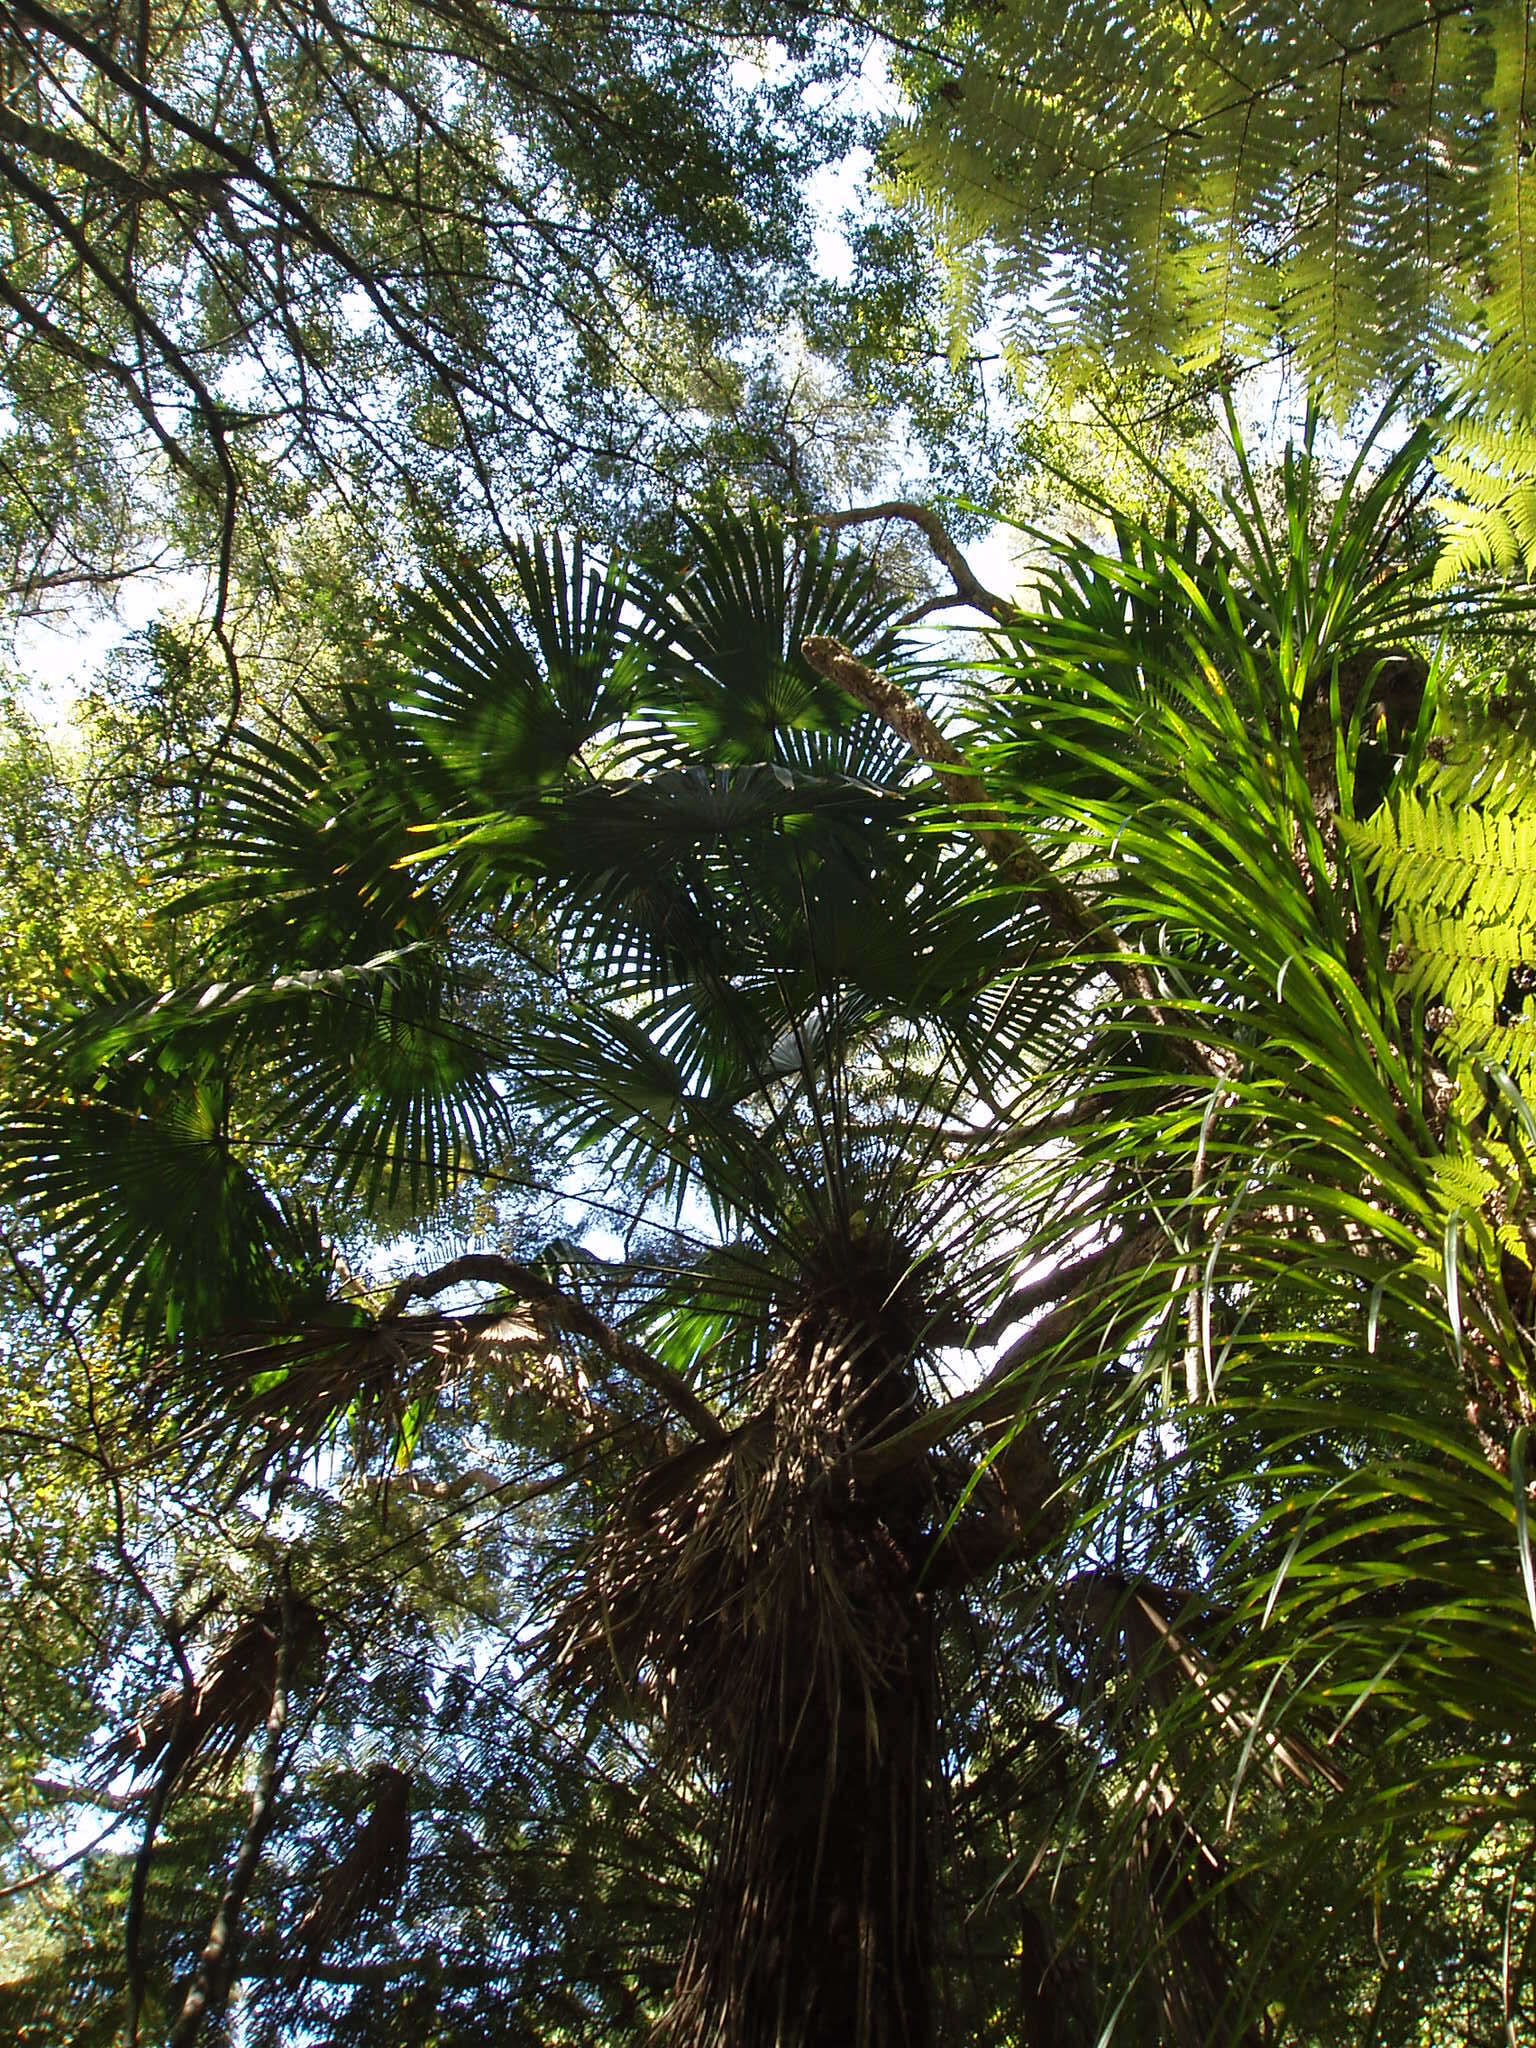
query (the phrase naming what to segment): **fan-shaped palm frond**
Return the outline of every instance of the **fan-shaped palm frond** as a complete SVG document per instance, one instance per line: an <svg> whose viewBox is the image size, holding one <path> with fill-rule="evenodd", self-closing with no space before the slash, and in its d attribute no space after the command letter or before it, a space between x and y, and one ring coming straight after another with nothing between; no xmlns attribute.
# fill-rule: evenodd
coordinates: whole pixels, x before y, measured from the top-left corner
<svg viewBox="0 0 1536 2048"><path fill-rule="evenodd" d="M63 1075L13 1111L7 1135L7 1176L13 1197L38 1216L53 1239L69 1299L117 1305L125 1324L174 1341L182 1331L199 1335L233 1316L279 1314L289 1294L314 1291L316 1246L297 1210L274 1201L247 1164L231 1130L229 1084L211 1058L190 1059L184 1047L161 1045L150 1058L128 1060L97 1075L90 1086Z"/></svg>
<svg viewBox="0 0 1536 2048"><path fill-rule="evenodd" d="M626 576L622 568L593 569L578 540L568 566L562 544L538 540L517 546L512 563L522 613L510 609L485 577L467 569L434 578L410 608L394 674L411 735L469 809L516 810L530 793L562 779L588 742L614 727L629 710L648 660L646 637L625 614Z"/></svg>
<svg viewBox="0 0 1536 2048"><path fill-rule="evenodd" d="M806 636L822 632L885 653L900 604L863 558L814 532L791 545L774 516L753 509L745 517L725 511L688 523L680 561L668 571L652 571L637 582L660 642L658 712L688 749L729 764L773 762L797 732L838 730L850 724L850 705L805 661L800 648Z"/></svg>
<svg viewBox="0 0 1536 2048"><path fill-rule="evenodd" d="M334 1749L383 1726L392 1770L409 1756L416 1839L404 1908L388 1930L340 1902L392 1892L405 1801L357 1830L354 1794L295 1803L271 1866L272 1925L309 1927L302 1957L252 1951L260 2025L377 2035L394 1989L456 2027L559 1949L573 2038L656 2026L676 2044L931 2043L941 1984L972 2032L1014 2039L1057 1986L1061 2038L1244 2042L1293 2009L1328 1885L1312 1840L1340 1843L1333 1897L1343 1902L1413 1764L1472 1841L1469 1780L1427 1703L1492 1731L1517 1775L1529 1740L1475 1692L1522 1669L1520 1441L1499 1471L1460 1411L1473 1387L1492 1419L1525 1368L1508 1230L1519 1226L1518 1112L1474 1105L1392 967L1383 907L1347 842L1369 764L1389 805L1450 685L1395 549L1417 453L1408 449L1335 515L1305 454L1283 476L1280 524L1245 490L1221 537L1184 509L1159 531L1119 522L1117 552L1065 549L1040 611L1001 630L971 693L885 643L890 607L855 557L788 544L767 519L712 520L690 535L690 561L595 577L555 551L425 594L385 683L302 738L238 749L198 859L207 971L183 994L104 1004L76 1038L82 1084L127 1087L169 1052L229 1081L232 1119L280 1110L307 1171L428 1151L430 1110L372 1122L368 1031L457 1032L483 1064L440 1080L452 1144L493 1173L494 1114L527 1115L559 1163L542 1216L476 1211L474 1244L396 1284L224 1319L173 1396L199 1442L225 1434L237 1485L272 1467L340 1581L375 1559L380 1615L407 1629L453 1573L456 1674L426 1653L388 1662L363 1628L315 1712ZM668 1950L590 1987L582 1913L622 1927L612 1872L666 1868ZM409 1469L358 1488L331 1451L349 1430ZM580 1204L613 1227L617 1249L560 1242ZM533 1712L583 1761L562 1773L528 1732ZM954 1954L974 1925L990 1948L966 1991ZM1290 1887L1306 1910L1282 1958L1278 1896ZM1034 1975L1018 2017L1004 1999L1024 1954ZM475 1723L503 1681L517 1712ZM831 647L840 635L899 681Z"/></svg>

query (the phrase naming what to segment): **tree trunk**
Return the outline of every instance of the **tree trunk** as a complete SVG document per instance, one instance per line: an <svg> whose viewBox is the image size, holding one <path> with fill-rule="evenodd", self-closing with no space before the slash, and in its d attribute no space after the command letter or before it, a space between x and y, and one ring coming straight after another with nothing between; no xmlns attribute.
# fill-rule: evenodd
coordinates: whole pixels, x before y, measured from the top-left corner
<svg viewBox="0 0 1536 2048"><path fill-rule="evenodd" d="M932 1504L925 1459L862 1490L848 1476L848 1446L903 1425L915 1412L911 1334L874 1318L839 1316L820 1304L790 1327L768 1379L774 1438L762 1472L733 1478L748 1568L729 1599L731 1641L740 1660L712 1717L708 1751L724 1782L709 1872L665 2031L685 2048L929 2048L934 2038L932 1943L934 1911L933 1810L938 1737L934 1623L929 1596L917 1583L932 1542Z"/></svg>
<svg viewBox="0 0 1536 2048"><path fill-rule="evenodd" d="M760 1719L746 1729L728 1774L706 1893L679 1976L670 2032L695 2048L927 2048L932 2041L933 1793L937 1745L933 1627L927 1601L882 1523L873 1519L862 1529L852 1516L828 1532L850 1567L837 1592L853 1595L862 1579L874 1580L869 1608L854 1620L885 1633L883 1668L873 1677L842 1667L839 1687L814 1653L820 1616L812 1599L787 1618L781 1681L762 1701Z"/></svg>

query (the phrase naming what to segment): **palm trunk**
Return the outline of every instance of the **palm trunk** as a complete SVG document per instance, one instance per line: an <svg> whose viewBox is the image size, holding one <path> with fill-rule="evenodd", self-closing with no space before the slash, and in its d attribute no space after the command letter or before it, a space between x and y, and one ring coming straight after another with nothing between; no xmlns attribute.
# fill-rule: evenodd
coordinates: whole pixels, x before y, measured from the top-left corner
<svg viewBox="0 0 1536 2048"><path fill-rule="evenodd" d="M933 1874L931 1839L936 1737L932 1622L922 1595L890 1584L899 1568L875 1532L846 1529L849 1552L861 1555L842 1591L866 1572L883 1580L863 1620L884 1630L900 1615L900 1640L887 1639L885 1667L874 1684L846 1671L835 1691L812 1651L819 1618L811 1599L786 1616L782 1679L743 1738L728 1770L720 1826L704 1897L679 1978L669 2032L692 2048L927 2048L933 2039L932 1962Z"/></svg>
<svg viewBox="0 0 1536 2048"><path fill-rule="evenodd" d="M846 1477L846 1448L912 1418L911 1332L825 1312L799 1317L778 1351L768 1390L774 1441L762 1474L733 1480L747 1550L731 1602L729 1637L739 1664L713 1716L708 1748L725 1782L713 1856L665 2032L685 2048L929 2048L934 2038L932 1822L938 1740L934 1624L928 1595L919 1588L931 1508L922 1471L909 1468L862 1495Z"/></svg>

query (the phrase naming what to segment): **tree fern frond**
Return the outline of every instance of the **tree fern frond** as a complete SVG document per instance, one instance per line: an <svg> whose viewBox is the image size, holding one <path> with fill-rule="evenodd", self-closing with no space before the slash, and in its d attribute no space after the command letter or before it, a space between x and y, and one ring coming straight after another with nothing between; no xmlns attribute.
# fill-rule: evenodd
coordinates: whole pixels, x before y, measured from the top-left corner
<svg viewBox="0 0 1536 2048"><path fill-rule="evenodd" d="M1536 564L1536 429L1529 414L1502 409L1493 418L1466 417L1447 428L1435 456L1436 473L1447 489L1430 503L1442 520L1442 544L1434 576L1437 589L1491 571L1503 579L1522 571L1528 578Z"/></svg>

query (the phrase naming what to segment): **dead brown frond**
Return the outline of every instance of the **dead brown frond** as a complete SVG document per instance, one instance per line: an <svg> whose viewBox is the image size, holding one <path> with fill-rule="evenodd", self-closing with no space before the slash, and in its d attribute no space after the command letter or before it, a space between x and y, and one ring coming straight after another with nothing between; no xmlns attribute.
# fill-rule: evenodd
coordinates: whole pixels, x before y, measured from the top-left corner
<svg viewBox="0 0 1536 2048"><path fill-rule="evenodd" d="M129 1767L138 1778L152 1774L166 1787L193 1774L228 1769L271 1710L277 1678L278 1651L285 1627L284 1601L274 1595L259 1611L249 1614L217 1645L194 1687L170 1686L137 1721L120 1733L102 1755L101 1774L104 1781ZM324 1648L324 1629L314 1606L302 1597L292 1595L287 1600L288 1670L296 1673L311 1655Z"/></svg>
<svg viewBox="0 0 1536 2048"><path fill-rule="evenodd" d="M387 1916L393 1909L405 1880L411 1839L410 1798L413 1783L408 1773L388 1764L378 1764L369 1773L373 1796L372 1808L344 1857L327 1873L317 1897L295 1930L294 1946L301 1965L306 1969L316 1964L327 1949L362 1926Z"/></svg>
<svg viewBox="0 0 1536 2048"><path fill-rule="evenodd" d="M1181 1809L1168 1783L1159 1776L1137 1788L1138 1815L1131 1855L1121 1874L1120 1901L1127 1925L1143 1929L1142 1951L1155 1980L1164 2040L1173 2048L1205 2048L1216 2037L1232 2043L1232 2048L1260 2048L1260 2035L1253 2025L1232 2031L1233 2009L1241 1978L1219 1924L1219 1910L1230 1880L1221 1856Z"/></svg>
<svg viewBox="0 0 1536 2048"><path fill-rule="evenodd" d="M199 1358L196 1390L185 1394L185 1367L178 1367L178 1387L168 1391L183 1406L232 1418L240 1425L233 1458L241 1484L316 1453L346 1427L357 1462L395 1455L408 1434L408 1421L487 1372L522 1383L545 1403L586 1422L589 1405L583 1380L554 1355L550 1341L526 1317L498 1313L399 1315L340 1325L320 1322L297 1329L231 1332Z"/></svg>
<svg viewBox="0 0 1536 2048"><path fill-rule="evenodd" d="M1240 2022L1241 1980L1223 1925L1242 1905L1219 1840L1232 1824L1231 1804L1223 1831L1201 1827L1177 1786L1204 1783L1210 1759L1224 1749L1260 1768L1278 1790L1289 1784L1341 1792L1347 1788L1339 1772L1301 1735L1269 1725L1263 1712L1242 1700L1195 1638L1190 1595L1105 1570L1079 1574L1071 1589L1090 1668L1097 1667L1100 1683L1118 1671L1132 1680L1121 1706L1131 1721L1144 1720L1148 1737L1139 1768L1143 1773L1122 1808L1126 1846L1116 1885L1118 1911L1141 1930L1141 1956L1155 1988L1161 2015L1161 2037L1173 2048L1202 2048L1217 2037L1237 2048L1258 2048L1258 2029Z"/></svg>

